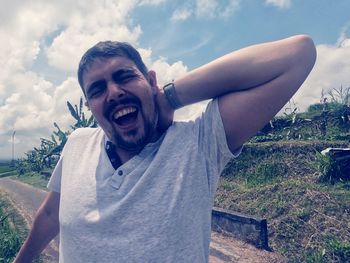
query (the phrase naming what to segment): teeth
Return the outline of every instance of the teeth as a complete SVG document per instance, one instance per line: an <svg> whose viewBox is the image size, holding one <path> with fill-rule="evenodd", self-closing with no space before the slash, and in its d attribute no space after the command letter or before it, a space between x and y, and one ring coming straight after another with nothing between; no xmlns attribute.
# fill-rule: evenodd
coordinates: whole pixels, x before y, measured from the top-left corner
<svg viewBox="0 0 350 263"><path fill-rule="evenodd" d="M128 114L136 111L136 108L132 107L126 107L128 108L124 108L118 111L114 114L114 118L117 119Z"/></svg>

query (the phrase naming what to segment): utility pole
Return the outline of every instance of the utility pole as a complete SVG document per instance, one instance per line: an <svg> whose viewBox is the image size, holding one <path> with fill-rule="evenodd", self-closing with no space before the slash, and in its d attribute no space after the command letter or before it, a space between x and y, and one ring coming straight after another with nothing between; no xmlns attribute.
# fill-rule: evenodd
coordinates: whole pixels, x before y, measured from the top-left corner
<svg viewBox="0 0 350 263"><path fill-rule="evenodd" d="M15 163L14 158L14 143L15 135L16 131L14 130L12 134L12 165L13 167Z"/></svg>

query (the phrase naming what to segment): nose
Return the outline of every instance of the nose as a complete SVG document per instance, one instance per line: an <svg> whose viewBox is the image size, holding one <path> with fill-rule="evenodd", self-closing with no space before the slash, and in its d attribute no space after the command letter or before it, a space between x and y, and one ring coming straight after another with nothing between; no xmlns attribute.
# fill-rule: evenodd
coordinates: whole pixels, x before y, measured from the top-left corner
<svg viewBox="0 0 350 263"><path fill-rule="evenodd" d="M107 101L109 102L115 100L115 101L119 99L125 95L125 91L121 88L121 86L114 82L108 82L107 85Z"/></svg>

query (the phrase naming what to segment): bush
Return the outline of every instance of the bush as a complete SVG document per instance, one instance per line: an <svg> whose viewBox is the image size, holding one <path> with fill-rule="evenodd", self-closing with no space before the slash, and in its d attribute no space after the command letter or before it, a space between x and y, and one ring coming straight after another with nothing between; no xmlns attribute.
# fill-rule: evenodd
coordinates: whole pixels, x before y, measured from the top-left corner
<svg viewBox="0 0 350 263"><path fill-rule="evenodd" d="M332 184L333 184L337 181L341 180L348 180L350 179L349 174L345 171L350 169L349 168L343 164L336 161L329 156L327 155L325 156L318 152L316 152L316 159L315 164L316 162L316 167L319 173L319 178L321 182L328 182Z"/></svg>

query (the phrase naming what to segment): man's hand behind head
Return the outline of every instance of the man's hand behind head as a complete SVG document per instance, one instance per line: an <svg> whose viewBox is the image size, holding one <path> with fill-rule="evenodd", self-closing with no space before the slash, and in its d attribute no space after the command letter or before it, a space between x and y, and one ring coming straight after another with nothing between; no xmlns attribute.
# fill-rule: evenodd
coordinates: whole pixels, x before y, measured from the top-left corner
<svg viewBox="0 0 350 263"><path fill-rule="evenodd" d="M158 108L159 115L158 118L158 130L162 132L167 130L171 125L173 121L174 114L174 110L169 103L164 93L163 89L158 87L156 97L156 105Z"/></svg>

